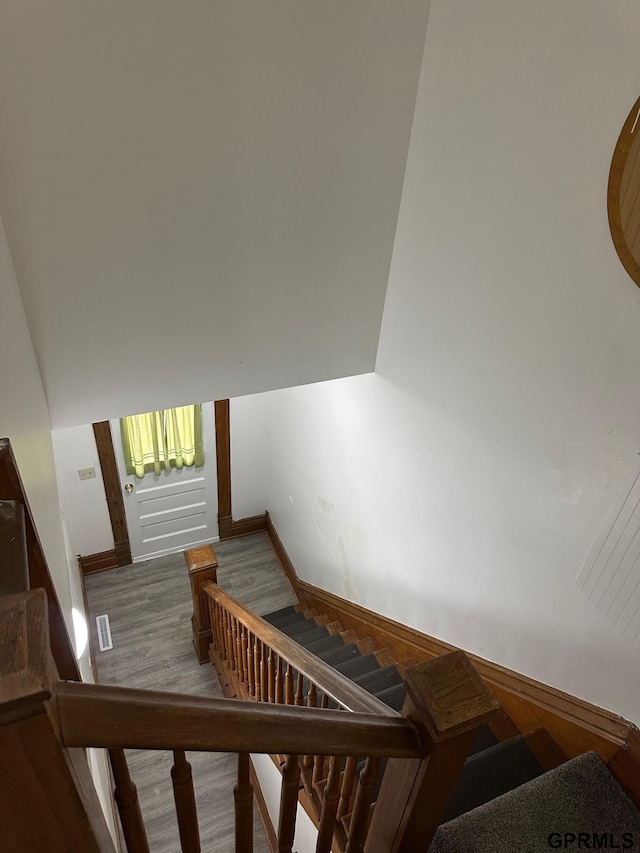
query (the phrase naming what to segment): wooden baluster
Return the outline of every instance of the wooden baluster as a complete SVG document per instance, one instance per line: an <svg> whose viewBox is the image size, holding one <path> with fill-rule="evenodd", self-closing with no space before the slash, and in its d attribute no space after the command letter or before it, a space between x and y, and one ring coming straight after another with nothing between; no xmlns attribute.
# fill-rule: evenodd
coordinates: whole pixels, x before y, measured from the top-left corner
<svg viewBox="0 0 640 853"><path fill-rule="evenodd" d="M119 748L110 748L109 753L115 784L114 798L117 804L126 845L129 853L149 853L149 846L139 804L136 787L129 773L124 750Z"/></svg>
<svg viewBox="0 0 640 853"><path fill-rule="evenodd" d="M252 853L253 849L253 787L250 780L250 758L248 753L238 753L238 766L237 783L234 789L235 819L235 853Z"/></svg>
<svg viewBox="0 0 640 853"><path fill-rule="evenodd" d="M316 755L314 761L314 767L312 777L312 783L314 786L325 777L325 765L326 761L324 755ZM327 694L323 692L321 702L321 707L326 709L328 706L329 698Z"/></svg>
<svg viewBox="0 0 640 853"><path fill-rule="evenodd" d="M360 775L353 812L350 821L348 841L345 853L362 853L367 833L371 802L373 798L377 779L381 763L379 758L368 758Z"/></svg>
<svg viewBox="0 0 640 853"><path fill-rule="evenodd" d="M338 808L338 817L339 819L349 812L358 760L357 757L350 757L346 759Z"/></svg>
<svg viewBox="0 0 640 853"><path fill-rule="evenodd" d="M272 704L275 700L275 654L273 649L269 649L268 658L267 680L268 690L268 701Z"/></svg>
<svg viewBox="0 0 640 853"><path fill-rule="evenodd" d="M229 657L227 661L229 665L229 669L235 669L234 662L236 647L236 639L233 633L234 617L229 612L228 616L227 629L227 646L229 650Z"/></svg>
<svg viewBox="0 0 640 853"><path fill-rule="evenodd" d="M256 701L261 701L262 697L261 690L260 671L261 649L261 641L255 636L254 652L253 653L254 661L255 697Z"/></svg>
<svg viewBox="0 0 640 853"><path fill-rule="evenodd" d="M240 666L240 644L237 619L234 615L232 618L232 651L233 669L237 672L239 672Z"/></svg>
<svg viewBox="0 0 640 853"><path fill-rule="evenodd" d="M283 770L279 819L278 826L278 853L291 853L295 832L295 826L298 798L300 771L298 756L292 754L287 757Z"/></svg>
<svg viewBox="0 0 640 853"><path fill-rule="evenodd" d="M295 706L304 706L303 674L298 673L297 678L297 682L295 700Z"/></svg>
<svg viewBox="0 0 640 853"><path fill-rule="evenodd" d="M331 853L331 847L335 826L340 790L340 778L342 761L338 755L330 759L330 769L328 779L324 791L317 843L316 853Z"/></svg>
<svg viewBox="0 0 640 853"><path fill-rule="evenodd" d="M251 656L251 651L249 631L245 626L243 626L242 633L243 663L244 681L248 685L250 681L249 668L249 659Z"/></svg>
<svg viewBox="0 0 640 853"><path fill-rule="evenodd" d="M222 650L220 646L219 621L219 607L217 603L209 597L208 597L209 618L212 629L212 641L215 650L219 657L223 658Z"/></svg>
<svg viewBox="0 0 640 853"><path fill-rule="evenodd" d="M317 690L316 685L312 682L310 682L309 690L307 696L307 707L317 707ZM314 754L308 754L304 756L303 763L306 768L312 768L314 764Z"/></svg>
<svg viewBox="0 0 640 853"><path fill-rule="evenodd" d="M251 632L249 632L247 642L247 675L249 692L250 698L255 699L255 675L254 658L253 643L255 641Z"/></svg>
<svg viewBox="0 0 640 853"><path fill-rule="evenodd" d="M291 664L287 662L285 678L285 703L288 705L293 705L294 703L293 671Z"/></svg>
<svg viewBox="0 0 640 853"><path fill-rule="evenodd" d="M268 701L268 697L267 674L268 676L267 660L268 648L263 642L261 645L260 670L260 684L261 700L264 702Z"/></svg>
<svg viewBox="0 0 640 853"><path fill-rule="evenodd" d="M283 667L282 659L278 654L277 659L276 675L275 684L275 700L277 704L282 704L284 700L284 690Z"/></svg>
<svg viewBox="0 0 640 853"><path fill-rule="evenodd" d="M238 671L241 682L246 681L246 658L245 654L246 650L245 644L246 640L246 627L239 622L237 626L237 643L238 665Z"/></svg>
<svg viewBox="0 0 640 853"><path fill-rule="evenodd" d="M192 777L191 767L183 750L173 750L174 764L171 771L180 839L183 853L201 853L200 841L195 798Z"/></svg>
<svg viewBox="0 0 640 853"><path fill-rule="evenodd" d="M233 646L232 623L232 619L231 614L227 611L225 611L225 618L227 659L227 663L230 668L233 668Z"/></svg>

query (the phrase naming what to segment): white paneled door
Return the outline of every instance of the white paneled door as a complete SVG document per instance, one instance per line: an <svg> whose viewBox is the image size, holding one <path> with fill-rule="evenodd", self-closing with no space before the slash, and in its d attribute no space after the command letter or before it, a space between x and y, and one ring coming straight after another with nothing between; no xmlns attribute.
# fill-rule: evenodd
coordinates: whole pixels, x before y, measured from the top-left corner
<svg viewBox="0 0 640 853"><path fill-rule="evenodd" d="M111 429L126 513L132 557L135 562L186 549L217 540L218 535L217 516L217 484L215 450L215 433L213 403L202 403L205 462L201 468L172 469L159 475L147 473L142 480L126 473L123 456L119 420L111 420Z"/></svg>

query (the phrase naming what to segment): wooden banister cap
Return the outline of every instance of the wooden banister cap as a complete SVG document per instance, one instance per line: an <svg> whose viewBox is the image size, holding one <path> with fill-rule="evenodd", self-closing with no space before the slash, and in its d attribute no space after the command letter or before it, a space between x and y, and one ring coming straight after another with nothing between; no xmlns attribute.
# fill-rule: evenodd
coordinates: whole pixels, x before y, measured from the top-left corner
<svg viewBox="0 0 640 853"><path fill-rule="evenodd" d="M407 692L416 712L408 714L413 723L425 725L432 739L437 742L448 739L485 723L500 709L499 704L480 677L472 663L463 651L459 650L437 657L408 669L405 674Z"/></svg>
<svg viewBox="0 0 640 853"><path fill-rule="evenodd" d="M49 637L46 592L42 589L37 589L0 598L0 716L29 705L50 698Z"/></svg>
<svg viewBox="0 0 640 853"><path fill-rule="evenodd" d="M202 546L186 550L184 553L184 558L190 574L208 568L215 568L219 565L213 547L209 544Z"/></svg>

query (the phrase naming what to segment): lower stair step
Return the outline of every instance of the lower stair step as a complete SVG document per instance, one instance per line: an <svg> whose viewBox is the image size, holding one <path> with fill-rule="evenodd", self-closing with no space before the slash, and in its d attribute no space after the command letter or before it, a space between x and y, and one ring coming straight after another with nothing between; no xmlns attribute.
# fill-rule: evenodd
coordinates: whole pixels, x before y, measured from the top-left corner
<svg viewBox="0 0 640 853"><path fill-rule="evenodd" d="M301 645L305 647L310 643L316 640L328 637L329 633L325 626L317 626L314 621L309 619L307 623L296 630L292 629L286 629L283 633L287 633L290 637Z"/></svg>
<svg viewBox="0 0 640 853"><path fill-rule="evenodd" d="M375 694L380 700L399 713L401 713L406 697L406 689L403 683L401 683L376 692Z"/></svg>
<svg viewBox="0 0 640 853"><path fill-rule="evenodd" d="M316 655L335 668L340 664L362 657L360 652L356 644L343 645L339 647L323 652L315 652Z"/></svg>
<svg viewBox="0 0 640 853"><path fill-rule="evenodd" d="M359 676L352 677L352 679L366 690L376 695L389 688L403 684L402 680L395 666L390 665L369 673Z"/></svg>
<svg viewBox="0 0 640 853"><path fill-rule="evenodd" d="M298 612L295 605L289 605L279 609L268 614L262 616L262 618L269 622L273 624L276 620L289 616Z"/></svg>
<svg viewBox="0 0 640 853"><path fill-rule="evenodd" d="M521 785L542 774L543 770L522 736L517 736L470 756L466 761L450 802L444 815L443 822L449 821Z"/></svg>
<svg viewBox="0 0 640 853"><path fill-rule="evenodd" d="M320 656L323 652L343 647L345 645L340 634L334 634L332 635L326 636L314 641L305 643L305 648L309 651L318 656Z"/></svg>
<svg viewBox="0 0 640 853"><path fill-rule="evenodd" d="M594 753L586 753L469 812L439 826L428 853L547 853L552 849L570 850L599 849L638 849L640 842L640 814L614 779L603 761Z"/></svg>

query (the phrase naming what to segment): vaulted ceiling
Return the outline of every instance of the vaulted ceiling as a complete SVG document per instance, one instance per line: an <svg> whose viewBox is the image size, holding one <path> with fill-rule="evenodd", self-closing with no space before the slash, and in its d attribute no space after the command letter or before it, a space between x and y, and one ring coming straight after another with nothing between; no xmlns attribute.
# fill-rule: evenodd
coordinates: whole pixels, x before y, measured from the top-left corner
<svg viewBox="0 0 640 853"><path fill-rule="evenodd" d="M373 370L427 24L428 0L184 0L170 4L149 0L5 0L0 6L0 209L55 427L65 426L173 404L242 394Z"/></svg>

